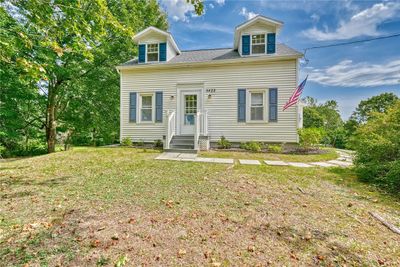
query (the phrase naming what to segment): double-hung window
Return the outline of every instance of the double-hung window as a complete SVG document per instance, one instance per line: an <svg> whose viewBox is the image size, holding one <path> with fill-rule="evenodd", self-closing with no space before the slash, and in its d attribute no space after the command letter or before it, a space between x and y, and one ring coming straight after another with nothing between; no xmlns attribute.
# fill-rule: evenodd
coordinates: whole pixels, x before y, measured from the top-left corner
<svg viewBox="0 0 400 267"><path fill-rule="evenodd" d="M263 121L264 119L264 113L265 108L264 97L264 93L262 92L250 92L250 120L253 121Z"/></svg>
<svg viewBox="0 0 400 267"><path fill-rule="evenodd" d="M255 34L257 35L252 35L252 54L264 54L265 52L265 34Z"/></svg>
<svg viewBox="0 0 400 267"><path fill-rule="evenodd" d="M159 49L158 44L147 44L147 62L157 62L159 59Z"/></svg>
<svg viewBox="0 0 400 267"><path fill-rule="evenodd" d="M152 122L153 120L153 95L141 95L141 107L140 114L141 112L141 117L140 117L142 122Z"/></svg>

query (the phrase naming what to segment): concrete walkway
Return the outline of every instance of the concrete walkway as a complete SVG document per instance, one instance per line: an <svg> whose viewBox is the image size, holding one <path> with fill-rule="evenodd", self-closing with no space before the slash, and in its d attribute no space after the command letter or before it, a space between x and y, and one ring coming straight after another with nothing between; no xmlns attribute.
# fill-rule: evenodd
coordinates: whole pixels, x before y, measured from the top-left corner
<svg viewBox="0 0 400 267"><path fill-rule="evenodd" d="M240 159L238 160L239 164L244 165L261 165L264 163L271 166L290 166L302 168L319 167L348 167L353 165L352 158L353 158L350 154L340 150L336 150L339 156L336 160L332 160L319 162L289 162L269 160L264 160L262 163L258 160ZM164 152L155 159L160 160L187 161L196 162L217 163L226 164L234 164L236 160L227 158L212 158L198 157L198 154L178 153Z"/></svg>

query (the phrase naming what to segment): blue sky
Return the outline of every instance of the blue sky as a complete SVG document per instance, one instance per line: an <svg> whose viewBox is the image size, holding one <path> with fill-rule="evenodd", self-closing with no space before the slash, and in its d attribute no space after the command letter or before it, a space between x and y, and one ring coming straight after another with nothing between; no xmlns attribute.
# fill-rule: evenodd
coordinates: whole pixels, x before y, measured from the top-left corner
<svg viewBox="0 0 400 267"><path fill-rule="evenodd" d="M159 0L162 6L167 13L170 25L170 30L179 46L183 50L228 47L232 47L234 27L258 14L284 21L284 26L278 38L278 42L284 43L302 52L304 48L343 42L366 39L400 33L400 1L308 1L302 0L294 1L261 0L257 1L231 0L215 0L205 1L205 13L201 16L193 15L193 7L184 0ZM376 95L382 92L392 92L400 96L400 37L390 39L324 49L312 50L307 51L306 56L308 63L304 61L301 65L300 80L309 74L309 81L302 96L313 96L321 102L331 99L337 99L343 119L347 119L360 100Z"/></svg>

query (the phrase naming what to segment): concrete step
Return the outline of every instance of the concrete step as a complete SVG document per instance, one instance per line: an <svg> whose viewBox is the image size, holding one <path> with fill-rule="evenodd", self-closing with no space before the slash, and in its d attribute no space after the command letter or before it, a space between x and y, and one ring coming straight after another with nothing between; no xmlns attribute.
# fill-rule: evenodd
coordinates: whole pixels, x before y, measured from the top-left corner
<svg viewBox="0 0 400 267"><path fill-rule="evenodd" d="M173 136L172 140L189 140L194 141L194 136L192 135L176 135L174 136Z"/></svg>
<svg viewBox="0 0 400 267"><path fill-rule="evenodd" d="M165 152L181 153L188 153L197 154L197 150L193 149L183 149L171 148L169 149L164 149Z"/></svg>
<svg viewBox="0 0 400 267"><path fill-rule="evenodd" d="M170 144L171 149L172 148L181 149L194 149L194 144L177 144L174 143Z"/></svg>
<svg viewBox="0 0 400 267"><path fill-rule="evenodd" d="M194 140L178 139L173 140L175 139L171 140L171 144L185 144L192 145L194 144Z"/></svg>

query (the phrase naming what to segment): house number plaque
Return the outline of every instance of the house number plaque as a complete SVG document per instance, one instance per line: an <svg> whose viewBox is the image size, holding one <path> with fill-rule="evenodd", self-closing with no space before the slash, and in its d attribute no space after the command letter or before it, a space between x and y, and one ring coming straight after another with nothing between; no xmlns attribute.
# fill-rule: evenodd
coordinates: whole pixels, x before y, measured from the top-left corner
<svg viewBox="0 0 400 267"><path fill-rule="evenodd" d="M215 93L216 91L216 89L212 88L208 88L207 90L206 88L206 93Z"/></svg>

